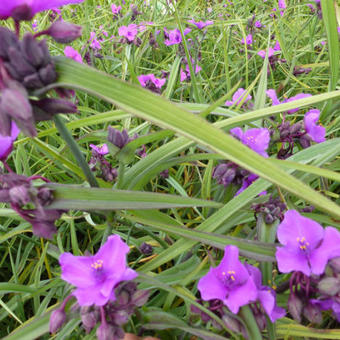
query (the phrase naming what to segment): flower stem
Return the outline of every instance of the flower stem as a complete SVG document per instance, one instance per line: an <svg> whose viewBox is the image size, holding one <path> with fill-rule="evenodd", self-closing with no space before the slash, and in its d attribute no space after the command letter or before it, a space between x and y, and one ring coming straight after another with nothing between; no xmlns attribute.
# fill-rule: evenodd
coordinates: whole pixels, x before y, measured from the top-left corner
<svg viewBox="0 0 340 340"><path fill-rule="evenodd" d="M73 138L71 134L64 123L62 119L59 115L55 115L54 120L56 127L58 130L61 136L65 141L76 159L78 164L81 168L82 169L85 176L91 187L99 187L99 185L96 179L90 169L77 144Z"/></svg>
<svg viewBox="0 0 340 340"><path fill-rule="evenodd" d="M117 183L117 189L121 189L124 179L125 168L125 164L124 163L120 161L119 164L118 174Z"/></svg>
<svg viewBox="0 0 340 340"><path fill-rule="evenodd" d="M249 339L254 340L261 340L263 339L260 331L257 324L254 316L249 306L250 305L246 305L242 307L241 306L240 314L246 326L249 337Z"/></svg>

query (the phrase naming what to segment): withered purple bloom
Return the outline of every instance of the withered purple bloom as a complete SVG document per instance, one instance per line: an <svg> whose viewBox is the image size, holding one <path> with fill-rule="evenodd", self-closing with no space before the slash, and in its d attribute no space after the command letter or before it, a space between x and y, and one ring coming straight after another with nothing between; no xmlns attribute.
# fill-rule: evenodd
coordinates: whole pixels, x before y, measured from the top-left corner
<svg viewBox="0 0 340 340"><path fill-rule="evenodd" d="M138 273L127 267L126 260L126 256L129 251L129 247L121 239L117 234L109 237L105 244L99 250L94 256L75 256L70 253L64 253L60 256L59 261L62 271L61 278L71 284L78 288L72 293L77 299L80 306L88 306L92 305L103 306L109 301L114 301L116 298L114 289L120 282L134 279Z"/></svg>
<svg viewBox="0 0 340 340"><path fill-rule="evenodd" d="M198 285L198 289L200 292L203 300L208 300L217 299L222 300L225 305L235 314L238 313L240 307L256 300L257 296L257 289L255 284L245 267L238 259L239 252L237 246L226 246L224 257L218 266L210 269L208 273L199 280Z"/></svg>
<svg viewBox="0 0 340 340"><path fill-rule="evenodd" d="M30 0L1 0L0 5L0 19L7 19L8 17L12 17L16 20L31 20L36 13L69 4L73 4L82 2L83 0Z"/></svg>
<svg viewBox="0 0 340 340"><path fill-rule="evenodd" d="M277 247L276 256L279 270L284 273L288 273L292 271L300 271L308 276L312 274L321 275L324 271L328 261L332 258L340 256L340 234L335 228L331 227L324 228L316 222L301 215L296 210L288 210L285 214L283 222L278 227L277 235L279 240L283 247Z"/></svg>

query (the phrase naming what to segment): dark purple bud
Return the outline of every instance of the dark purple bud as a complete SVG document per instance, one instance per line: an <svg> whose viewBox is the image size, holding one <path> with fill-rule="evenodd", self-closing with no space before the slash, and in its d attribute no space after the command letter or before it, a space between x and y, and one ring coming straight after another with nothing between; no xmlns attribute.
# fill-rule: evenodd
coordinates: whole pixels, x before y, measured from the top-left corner
<svg viewBox="0 0 340 340"><path fill-rule="evenodd" d="M43 87L44 85L40 78L38 73L35 73L24 77L23 82L23 84L26 88L31 89L38 89Z"/></svg>
<svg viewBox="0 0 340 340"><path fill-rule="evenodd" d="M56 42L65 44L73 41L80 37L82 34L82 27L74 24L59 20L54 22L51 26L46 32L46 34L50 35Z"/></svg>
<svg viewBox="0 0 340 340"><path fill-rule="evenodd" d="M160 176L165 179L168 178L169 178L169 170L167 169L165 170L161 172L160 171Z"/></svg>
<svg viewBox="0 0 340 340"><path fill-rule="evenodd" d="M218 179L222 177L229 168L228 164L224 163L220 163L222 164L217 165L213 172L213 178L214 178Z"/></svg>
<svg viewBox="0 0 340 340"><path fill-rule="evenodd" d="M271 224L275 221L275 217L274 217L270 214L268 213L267 215L266 213L264 219L266 224Z"/></svg>
<svg viewBox="0 0 340 340"><path fill-rule="evenodd" d="M29 188L27 185L18 185L20 186L15 186L9 189L9 194L11 202L11 203L16 205L20 207L25 205L31 202L32 200L30 195Z"/></svg>
<svg viewBox="0 0 340 340"><path fill-rule="evenodd" d="M333 271L337 272L335 273L340 273L340 257L336 257L332 259L329 262L329 264Z"/></svg>
<svg viewBox="0 0 340 340"><path fill-rule="evenodd" d="M48 239L52 239L53 235L57 232L57 228L55 227L54 222L50 221L46 221L42 220L41 221L36 219L37 220L35 220L31 222L32 226L33 234L39 237L45 238Z"/></svg>
<svg viewBox="0 0 340 340"><path fill-rule="evenodd" d="M35 39L31 33L26 33L22 41L21 42L21 52L23 56L28 63L32 65L36 68L40 66L43 62L44 58L44 54L42 50L40 48L37 41Z"/></svg>
<svg viewBox="0 0 340 340"><path fill-rule="evenodd" d="M37 195L37 198L39 202L42 206L50 205L54 199L53 191L49 188L45 187L39 187Z"/></svg>
<svg viewBox="0 0 340 340"><path fill-rule="evenodd" d="M3 136L10 136L11 134L11 120L9 116L2 111L1 102L1 97L0 100L0 122L1 120L0 129L0 134Z"/></svg>
<svg viewBox="0 0 340 340"><path fill-rule="evenodd" d="M36 72L35 68L28 62L24 59L21 53L20 49L18 49L14 47L10 47L8 51L8 54L10 61L11 66L14 67L17 74L23 77L27 76Z"/></svg>
<svg viewBox="0 0 340 340"><path fill-rule="evenodd" d="M130 141L127 131L125 129L121 132L118 130L111 127L109 127L108 130L108 141L113 144L117 147L121 149Z"/></svg>
<svg viewBox="0 0 340 340"><path fill-rule="evenodd" d="M100 314L98 309L91 307L86 307L81 307L81 312L80 310L82 323L87 333L88 333L94 328L99 321L100 319Z"/></svg>
<svg viewBox="0 0 340 340"><path fill-rule="evenodd" d="M96 333L98 340L117 340L117 338L115 335L115 328L112 326L106 323L102 322L100 326L97 329Z"/></svg>
<svg viewBox="0 0 340 340"><path fill-rule="evenodd" d="M1 26L0 29L0 57L6 60L8 59L8 51L10 47L14 47L15 49L19 49L19 44L18 39L14 33L10 30L6 28Z"/></svg>
<svg viewBox="0 0 340 340"><path fill-rule="evenodd" d="M313 212L315 209L315 207L311 205L312 206L306 206L305 208L301 209L302 212L309 213Z"/></svg>
<svg viewBox="0 0 340 340"><path fill-rule="evenodd" d="M256 322L258 326L261 331L265 329L267 325L266 318L264 314L260 312L261 313L254 313L254 315Z"/></svg>
<svg viewBox="0 0 340 340"><path fill-rule="evenodd" d="M40 78L45 85L48 85L56 81L57 77L54 64L50 63L48 65L43 68L42 67L39 71L39 74Z"/></svg>
<svg viewBox="0 0 340 340"><path fill-rule="evenodd" d="M42 110L52 115L62 113L78 113L77 106L71 102L68 101L63 99L51 98L44 98L44 99L37 101L31 101L32 105L36 106Z"/></svg>
<svg viewBox="0 0 340 340"><path fill-rule="evenodd" d="M10 89L6 88L2 93L1 102L1 111L10 117L15 120L19 128L27 135L32 137L36 135L35 125L32 108L26 95L22 91L20 88L16 89Z"/></svg>
<svg viewBox="0 0 340 340"><path fill-rule="evenodd" d="M335 277L324 277L318 284L318 288L322 294L333 296L340 292L340 279Z"/></svg>
<svg viewBox="0 0 340 340"><path fill-rule="evenodd" d="M242 326L240 322L235 318L227 314L224 314L222 317L222 321L224 322L228 329L229 329L234 332L239 333L241 333L241 328Z"/></svg>
<svg viewBox="0 0 340 340"><path fill-rule="evenodd" d="M115 325L121 326L127 323L129 319L130 315L126 310L120 309L122 310L118 310L113 313L112 314L110 317L112 321Z"/></svg>
<svg viewBox="0 0 340 340"><path fill-rule="evenodd" d="M12 9L11 16L15 21L27 21L31 20L33 16L31 8L31 6L27 4L23 4L16 6L13 11Z"/></svg>
<svg viewBox="0 0 340 340"><path fill-rule="evenodd" d="M7 71L12 78L16 80L20 80L21 78L21 77L17 71L16 71L15 67L10 64L9 62L5 62L4 65Z"/></svg>
<svg viewBox="0 0 340 340"><path fill-rule="evenodd" d="M38 45L43 54L43 62L41 66L45 66L51 62L51 58L47 44L46 40L44 39L39 42Z"/></svg>
<svg viewBox="0 0 340 340"><path fill-rule="evenodd" d="M145 242L143 242L140 247L140 249L141 253L148 256L152 255L153 251L153 247Z"/></svg>
<svg viewBox="0 0 340 340"><path fill-rule="evenodd" d="M131 303L138 307L140 307L147 303L150 293L148 290L138 290L133 294L132 298Z"/></svg>
<svg viewBox="0 0 340 340"><path fill-rule="evenodd" d="M66 315L64 309L56 309L58 310L53 311L50 317L49 328L49 332L52 333L56 333L63 325L66 321Z"/></svg>
<svg viewBox="0 0 340 340"><path fill-rule="evenodd" d="M287 304L289 312L296 321L301 322L301 316L303 307L303 303L301 299L296 296L295 294L291 293L288 300Z"/></svg>
<svg viewBox="0 0 340 340"><path fill-rule="evenodd" d="M300 131L302 127L302 124L300 123L296 123L298 124L292 124L294 125L290 126L289 133L293 135Z"/></svg>
<svg viewBox="0 0 340 340"><path fill-rule="evenodd" d="M309 322L313 323L314 324L321 324L322 320L322 314L318 307L313 304L309 303L303 308L303 314Z"/></svg>
<svg viewBox="0 0 340 340"><path fill-rule="evenodd" d="M310 147L311 143L311 138L306 134L302 136L301 136L299 140L299 141L301 145L304 149Z"/></svg>

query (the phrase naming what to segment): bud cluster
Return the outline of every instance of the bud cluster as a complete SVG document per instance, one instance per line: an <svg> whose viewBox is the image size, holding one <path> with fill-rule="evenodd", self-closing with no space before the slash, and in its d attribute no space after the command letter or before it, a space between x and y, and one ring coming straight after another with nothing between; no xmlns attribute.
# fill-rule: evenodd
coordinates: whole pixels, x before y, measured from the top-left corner
<svg viewBox="0 0 340 340"><path fill-rule="evenodd" d="M63 211L59 210L48 210L44 207L51 204L54 198L52 190L45 186L35 187L33 186L32 181L38 178L32 177L27 177L13 173L7 174L0 174L0 201L6 203L10 203L12 208L24 219L32 225L33 233L37 236L47 238L51 238L57 230L54 224L55 220L59 219Z"/></svg>
<svg viewBox="0 0 340 340"><path fill-rule="evenodd" d="M255 216L261 212L264 216L264 220L266 224L272 224L276 220L282 221L284 217L284 212L286 209L286 205L278 198L273 198L271 195L269 199L267 202L252 205L252 208L255 212Z"/></svg>
<svg viewBox="0 0 340 340"><path fill-rule="evenodd" d="M106 181L109 182L113 182L116 178L118 174L116 168L113 168L111 164L105 159L104 154L99 152L95 149L92 149L92 154L91 158L89 162L90 168L93 171L97 171L98 169L100 173L98 175Z"/></svg>

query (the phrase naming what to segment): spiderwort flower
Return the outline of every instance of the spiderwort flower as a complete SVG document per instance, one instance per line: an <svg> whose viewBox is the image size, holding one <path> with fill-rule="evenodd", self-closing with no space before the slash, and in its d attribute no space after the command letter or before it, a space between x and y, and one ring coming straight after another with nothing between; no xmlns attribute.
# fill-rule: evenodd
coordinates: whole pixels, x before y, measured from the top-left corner
<svg viewBox="0 0 340 340"><path fill-rule="evenodd" d="M0 5L0 19L7 19L8 17L12 17L16 20L31 20L36 13L69 4L73 4L82 2L84 0L48 0L50 1L42 0L1 0Z"/></svg>
<svg viewBox="0 0 340 340"><path fill-rule="evenodd" d="M285 214L283 222L278 227L277 235L279 241L284 247L277 247L276 256L279 270L284 273L288 273L292 271L300 271L308 276L312 274L321 275L324 271L327 263L330 259L340 255L340 250L339 246L340 240L340 234L335 228L331 227L324 228L316 222L308 218L304 217L294 210L288 210Z"/></svg>
<svg viewBox="0 0 340 340"><path fill-rule="evenodd" d="M105 155L109 153L109 150L107 144L104 144L100 147L97 146L93 144L90 144L91 149L96 151L99 155Z"/></svg>
<svg viewBox="0 0 340 340"><path fill-rule="evenodd" d="M13 146L13 143L19 134L20 131L14 122L12 122L10 136L4 136L0 135L0 159L1 161L5 161L12 150Z"/></svg>
<svg viewBox="0 0 340 340"><path fill-rule="evenodd" d="M143 87L149 89L154 92L159 93L160 93L161 88L162 88L166 81L166 79L155 78L154 74L148 74L146 75L142 75L137 78L142 86Z"/></svg>
<svg viewBox="0 0 340 340"><path fill-rule="evenodd" d="M94 256L75 256L70 253L64 253L60 256L59 261L61 268L61 278L71 284L78 288L72 293L77 299L80 306L89 306L94 304L98 306L104 306L109 300L114 301L116 298L114 291L115 286L122 281L133 280L138 274L134 271L126 266L126 255L129 251L129 247L121 239L117 234L109 237L105 244L99 250Z"/></svg>
<svg viewBox="0 0 340 340"><path fill-rule="evenodd" d="M123 26L119 27L118 32L119 36L125 37L129 42L132 42L135 38L138 32L138 26L135 24L130 24L127 26Z"/></svg>
<svg viewBox="0 0 340 340"><path fill-rule="evenodd" d="M66 46L64 50L64 52L65 56L74 60L80 63L83 63L82 58L79 52L72 47L70 46Z"/></svg>
<svg viewBox="0 0 340 340"><path fill-rule="evenodd" d="M205 21L199 21L197 22L193 19L189 20L188 21L188 22L194 25L199 29L202 29L208 26L213 24L213 21L212 20L208 20L204 22Z"/></svg>
<svg viewBox="0 0 340 340"><path fill-rule="evenodd" d="M246 43L247 45L251 45L253 43L253 39L252 34L248 34L246 37L246 39L242 38L242 41L241 39L242 44Z"/></svg>
<svg viewBox="0 0 340 340"><path fill-rule="evenodd" d="M239 105L242 100L243 102L242 106L243 105L246 104L248 101L252 99L252 96L248 94L246 98L244 99L246 91L242 88L239 88L234 94L232 98L232 101L226 101L225 104L226 106L230 106Z"/></svg>
<svg viewBox="0 0 340 340"><path fill-rule="evenodd" d="M165 31L166 36L167 34L167 39L164 40L164 44L168 46L174 45L175 44L179 44L182 42L182 38L181 33L179 29L173 29L175 30Z"/></svg>
<svg viewBox="0 0 340 340"><path fill-rule="evenodd" d="M325 137L326 129L322 126L316 124L319 119L320 115L320 111L317 109L312 109L305 114L304 121L305 129L307 133L311 138L314 142L320 143L326 141Z"/></svg>
<svg viewBox="0 0 340 340"><path fill-rule="evenodd" d="M198 290L200 291L202 299L205 300L220 299L234 314L238 313L240 307L256 300L257 296L257 289L255 284L245 267L238 259L239 251L236 246L226 246L224 256L220 264L214 268L210 268L209 272L198 281Z"/></svg>

